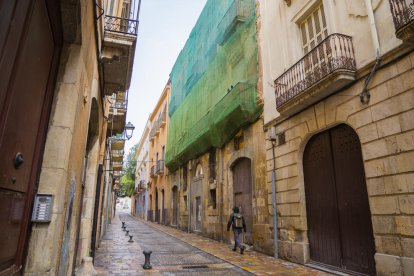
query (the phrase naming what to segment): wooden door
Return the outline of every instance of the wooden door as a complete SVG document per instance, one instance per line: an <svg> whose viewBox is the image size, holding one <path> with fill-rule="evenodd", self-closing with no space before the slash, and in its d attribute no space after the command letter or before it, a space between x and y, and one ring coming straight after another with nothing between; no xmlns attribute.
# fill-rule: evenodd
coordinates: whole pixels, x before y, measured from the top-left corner
<svg viewBox="0 0 414 276"><path fill-rule="evenodd" d="M178 214L178 190L176 186L173 189L172 193L173 195L172 199L173 201L173 220L172 224L174 225L178 225L178 218L177 220Z"/></svg>
<svg viewBox="0 0 414 276"><path fill-rule="evenodd" d="M31 210L39 172L46 133L46 129L53 95L59 55L62 42L59 10L55 1L41 0L21 0L17 1L0 1L0 140L0 272L10 273L15 270L19 270L23 262L23 257L27 241Z"/></svg>
<svg viewBox="0 0 414 276"><path fill-rule="evenodd" d="M201 201L201 197L196 197L195 200L195 219L196 221L195 226L195 230L200 231L201 231L202 223L202 210Z"/></svg>
<svg viewBox="0 0 414 276"><path fill-rule="evenodd" d="M252 235L253 227L252 192L251 160L247 158L238 159L232 169L233 171L233 185L234 201L234 205L238 207L240 212L243 216L245 220L247 230L245 234L244 242L249 244L253 244L253 239Z"/></svg>
<svg viewBox="0 0 414 276"><path fill-rule="evenodd" d="M371 275L375 275L375 263L374 258L375 250L371 220L360 144L357 134L348 126L344 124L314 136L306 147L304 155L304 169L306 202L311 261L334 266L347 271L353 271Z"/></svg>

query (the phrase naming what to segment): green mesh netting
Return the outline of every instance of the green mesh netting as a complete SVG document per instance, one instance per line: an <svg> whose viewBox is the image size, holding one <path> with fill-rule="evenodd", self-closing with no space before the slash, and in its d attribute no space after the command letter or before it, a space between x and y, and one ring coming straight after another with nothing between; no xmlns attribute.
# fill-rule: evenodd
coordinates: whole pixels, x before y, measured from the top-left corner
<svg viewBox="0 0 414 276"><path fill-rule="evenodd" d="M169 107L169 124L166 157L166 166L172 171L176 170L178 166L214 147L220 147L231 139L234 134L243 126L254 122L260 115L263 106L257 104L256 93L258 62L257 52L255 0L209 0L203 10L175 64L170 75L171 83L171 99Z"/></svg>

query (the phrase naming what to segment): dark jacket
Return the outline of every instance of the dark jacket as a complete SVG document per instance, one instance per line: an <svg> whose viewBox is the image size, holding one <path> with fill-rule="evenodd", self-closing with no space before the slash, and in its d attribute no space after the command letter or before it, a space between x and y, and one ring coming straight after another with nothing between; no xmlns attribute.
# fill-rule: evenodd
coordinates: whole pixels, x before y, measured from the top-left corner
<svg viewBox="0 0 414 276"><path fill-rule="evenodd" d="M229 220L227 224L227 231L229 231L230 227L231 225L233 230L234 229L234 225L233 227L234 221L234 214L233 212L230 216ZM242 216L242 219L243 231L246 232L246 222L245 224L244 216Z"/></svg>

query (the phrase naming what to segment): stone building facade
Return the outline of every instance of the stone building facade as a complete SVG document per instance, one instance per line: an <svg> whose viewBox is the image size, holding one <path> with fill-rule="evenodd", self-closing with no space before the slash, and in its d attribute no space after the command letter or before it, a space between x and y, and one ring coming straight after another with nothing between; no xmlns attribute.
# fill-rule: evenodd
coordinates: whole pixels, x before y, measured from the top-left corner
<svg viewBox="0 0 414 276"><path fill-rule="evenodd" d="M267 187L272 186L271 177L273 170L276 176L279 256L285 259L322 268L326 266L341 271L354 271L371 275L412 275L414 269L413 178L414 142L413 135L414 81L412 41L412 4L407 1L286 1L260 1L261 23L259 42L263 55L264 111L264 122L267 138L271 140L266 143L267 175Z"/></svg>
<svg viewBox="0 0 414 276"><path fill-rule="evenodd" d="M132 214L139 217L143 219L147 219L148 207L148 194L147 187L149 179L149 172L152 164L149 161L149 133L151 129L150 119L148 119L143 132L137 149L135 158L136 162L135 183L135 190L133 202L131 205L132 210L131 211Z"/></svg>
<svg viewBox="0 0 414 276"><path fill-rule="evenodd" d="M170 100L170 84L168 81L149 119L151 127L148 137L149 141L149 155L148 159L149 163L148 180L148 211L147 220L170 225L172 211L171 210L171 191L168 173L164 164L167 140L169 119L167 115L168 113L168 104Z"/></svg>
<svg viewBox="0 0 414 276"><path fill-rule="evenodd" d="M170 75L171 83L171 99L169 107L169 120L166 164L170 172L172 217L171 226L218 240L229 242L232 238L231 233L226 231L226 225L233 206L239 206L248 223L245 242L257 250L271 254L273 248L269 243L273 227L268 206L268 193L266 185L266 171L262 110L262 84L259 59L260 54L256 40L257 30L260 26L255 1L250 0L236 1L209 0L201 14L176 62Z"/></svg>
<svg viewBox="0 0 414 276"><path fill-rule="evenodd" d="M108 119L110 115L110 96L128 90L131 75L136 36L136 27L130 35L120 32L119 26L108 24L109 16L97 8L107 6L101 0L97 5L92 1L67 1L30 0L0 3L4 21L0 28L1 57L7 57L7 63L1 63L2 76L0 89L2 104L1 126L3 130L1 144L3 181L0 188L1 205L0 212L0 275L72 275L83 259L92 256L101 235L100 206L103 196L102 191L112 189L112 183L104 185L103 169L106 165ZM44 199L38 201L39 205L34 205L36 197L51 198L50 217L42 217ZM131 17L114 19L114 21L132 22ZM117 68L107 61L111 59L118 59ZM118 130L113 131L122 133L123 127L121 122ZM9 187L9 175L14 187ZM8 158L10 150L13 154L13 159ZM41 206L37 213L33 206ZM39 215L32 217L32 212Z"/></svg>

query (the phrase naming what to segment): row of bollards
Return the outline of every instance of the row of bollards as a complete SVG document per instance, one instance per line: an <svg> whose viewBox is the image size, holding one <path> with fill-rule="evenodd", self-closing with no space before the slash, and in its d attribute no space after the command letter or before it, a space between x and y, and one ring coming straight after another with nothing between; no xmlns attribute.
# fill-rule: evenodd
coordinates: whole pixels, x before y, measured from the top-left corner
<svg viewBox="0 0 414 276"><path fill-rule="evenodd" d="M145 262L143 266L144 269L151 269L152 267L150 263L150 256L152 252L153 251L148 250L144 250L143 253L145 257ZM133 242L133 236L131 235L129 235L129 230L126 229L126 223L124 222L122 222L122 231L126 232L125 236L129 236L130 240L129 238L128 242Z"/></svg>

